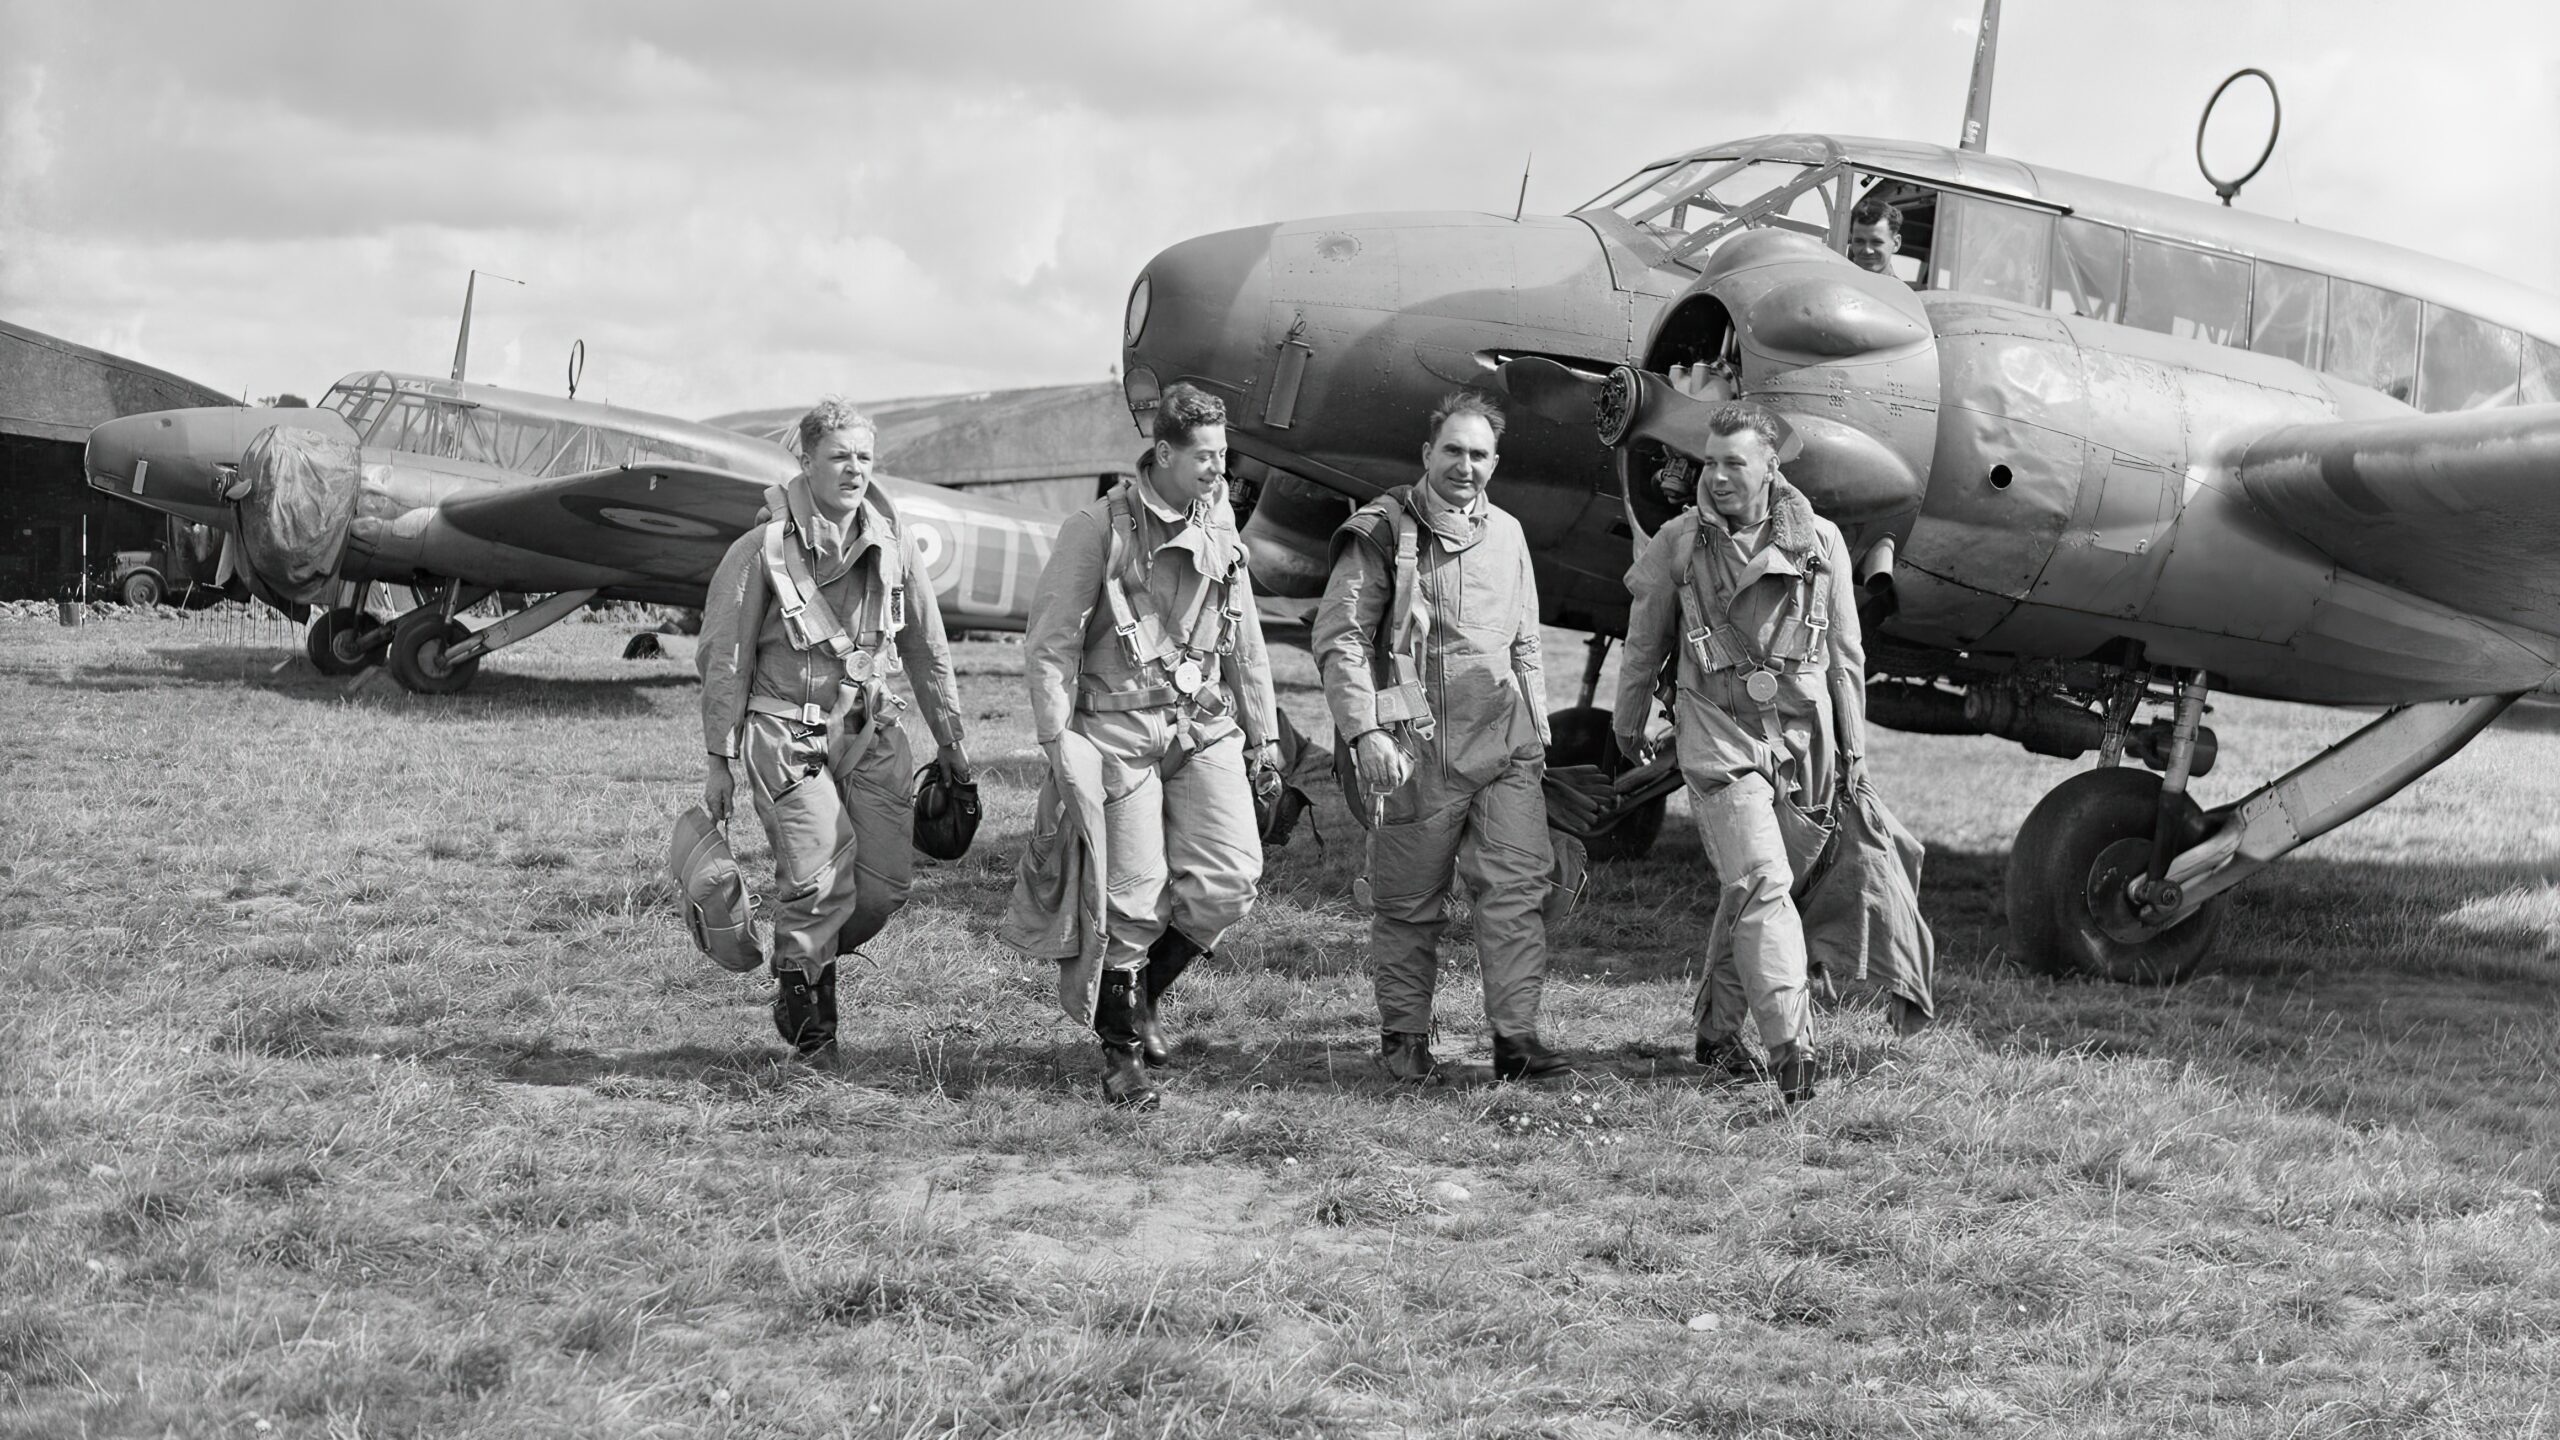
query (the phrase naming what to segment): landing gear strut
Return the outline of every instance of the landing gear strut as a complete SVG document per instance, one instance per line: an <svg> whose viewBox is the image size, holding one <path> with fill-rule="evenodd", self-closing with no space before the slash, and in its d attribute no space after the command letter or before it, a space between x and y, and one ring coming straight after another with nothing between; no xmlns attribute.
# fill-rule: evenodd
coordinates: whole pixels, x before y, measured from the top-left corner
<svg viewBox="0 0 2560 1440"><path fill-rule="evenodd" d="M2200 671L2181 679L2165 777L2111 766L2072 777L2041 800L2019 830L2008 861L2006 902L2012 951L2024 963L2056 973L2087 973L2128 983L2169 984L2190 975L2211 945L2227 892L2292 850L2376 806L2465 747L2519 696L2497 695L2399 707L2234 804L2203 813L2185 793L2204 708L2206 678Z"/></svg>
<svg viewBox="0 0 2560 1440"><path fill-rule="evenodd" d="M348 594L313 620L306 634L306 656L321 674L331 676L352 675L379 663L392 635L391 626L372 617L364 608L370 585L351 581Z"/></svg>

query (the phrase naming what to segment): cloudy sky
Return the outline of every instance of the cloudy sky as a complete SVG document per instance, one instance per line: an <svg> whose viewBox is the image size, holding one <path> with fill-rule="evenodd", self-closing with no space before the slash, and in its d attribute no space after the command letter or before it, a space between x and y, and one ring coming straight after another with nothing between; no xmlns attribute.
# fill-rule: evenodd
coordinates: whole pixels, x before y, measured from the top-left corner
<svg viewBox="0 0 2560 1440"><path fill-rule="evenodd" d="M868 398L1106 377L1127 285L1152 253L1187 234L1291 216L1390 208L1509 209L1531 150L1530 209L1569 210L1659 153L1779 128L1952 141L1960 117L1979 0L1790 0L1783 4L1377 0L693 5L634 0L388 5L0 0L0 318L132 356L233 392L317 391L356 368L446 369L466 272L476 266L526 283L483 283L472 378L557 391L571 340L587 342L585 396L693 416L841 391ZM2273 71L2287 106L2279 154L2242 205L2432 251L2526 282L2560 289L2560 15L2549 0L2006 0L1992 148L2031 161L2201 196L2191 149L2197 110L2220 77L2245 64Z"/></svg>

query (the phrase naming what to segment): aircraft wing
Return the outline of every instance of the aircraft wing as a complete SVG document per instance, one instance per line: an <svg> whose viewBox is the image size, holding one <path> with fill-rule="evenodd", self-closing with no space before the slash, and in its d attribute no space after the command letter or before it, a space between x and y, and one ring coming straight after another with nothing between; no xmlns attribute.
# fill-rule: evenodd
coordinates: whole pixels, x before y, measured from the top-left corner
<svg viewBox="0 0 2560 1440"><path fill-rule="evenodd" d="M2472 614L2549 633L2560 630L2560 403L2284 427L2248 445L2237 466L2240 482L2251 501L2352 572Z"/></svg>
<svg viewBox="0 0 2560 1440"><path fill-rule="evenodd" d="M727 548L757 521L765 506L765 482L721 470L676 462L650 461L571 476L489 488L444 501L431 519L426 551L440 573L537 589L648 586L695 588L706 586ZM920 483L876 475L874 483L898 513L952 629L1020 630L1058 527L1058 515Z"/></svg>
<svg viewBox="0 0 2560 1440"><path fill-rule="evenodd" d="M494 487L449 499L437 507L436 523L472 541L665 582L705 585L730 544L753 524L764 503L764 484L726 471L676 462L652 461L555 478Z"/></svg>

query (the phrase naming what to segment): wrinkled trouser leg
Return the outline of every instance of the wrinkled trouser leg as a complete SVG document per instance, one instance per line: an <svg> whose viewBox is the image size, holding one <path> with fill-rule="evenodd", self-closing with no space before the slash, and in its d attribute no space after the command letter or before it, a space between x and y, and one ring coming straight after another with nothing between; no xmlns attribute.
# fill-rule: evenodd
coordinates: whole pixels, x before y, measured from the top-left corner
<svg viewBox="0 0 2560 1440"><path fill-rule="evenodd" d="M1153 754L1129 754L1128 737L1111 735L1121 727L1098 725L1088 733L1102 753L1107 867L1105 903L1106 935L1101 963L1105 969L1142 971L1150 947L1163 928L1162 908L1166 877L1164 790Z"/></svg>
<svg viewBox="0 0 2560 1440"><path fill-rule="evenodd" d="M1801 920L1790 897L1792 874L1774 812L1775 795L1765 776L1749 773L1715 790L1692 790L1693 807L1704 844L1721 884L1720 913L1729 911L1729 947L1711 959L1709 987L1718 985L1717 969L1732 966L1765 1045L1775 1052L1783 1045L1810 1042L1806 945ZM1712 1017L1716 1023L1731 1023L1719 1009Z"/></svg>
<svg viewBox="0 0 2560 1440"><path fill-rule="evenodd" d="M1707 968L1697 999L1697 1036L1719 1045L1738 1045L1751 1012L1730 938L1736 905L1732 892L1720 892L1718 912L1710 928Z"/></svg>
<svg viewBox="0 0 2560 1440"><path fill-rule="evenodd" d="M1413 808L1406 818L1396 818L1399 807L1391 797L1387 817L1371 832L1368 874L1374 907L1370 929L1370 957L1382 1031L1429 1035L1436 978L1438 942L1446 926L1445 899L1472 806L1472 795L1449 793L1417 779Z"/></svg>
<svg viewBox="0 0 2560 1440"><path fill-rule="evenodd" d="M1169 774L1161 775L1165 880L1156 931L1173 926L1204 951L1215 949L1223 935L1249 912L1257 897L1263 858L1243 758L1242 735L1233 733L1197 751Z"/></svg>
<svg viewBox="0 0 2560 1440"><path fill-rule="evenodd" d="M908 900L914 876L914 767L909 740L900 728L885 727L862 757L836 774L855 833L856 898L852 914L837 935L835 953L847 955L879 934ZM839 743L838 755L850 747L850 738Z"/></svg>
<svg viewBox="0 0 2560 1440"><path fill-rule="evenodd" d="M1076 728L1096 745L1103 762L1107 864L1106 892L1107 932L1103 966L1113 969L1144 969L1148 950L1170 923L1206 950L1249 911L1256 898L1262 860L1238 734L1226 735L1176 762L1176 725L1168 711L1080 713Z"/></svg>
<svg viewBox="0 0 2560 1440"><path fill-rule="evenodd" d="M773 850L777 882L773 968L817 977L839 952L839 937L867 925L852 943L870 938L904 902L912 872L908 802L900 798L909 787L906 740L898 728L885 726L862 757L846 765L852 736L814 734L779 716L751 715L746 726L745 763L756 809Z"/></svg>
<svg viewBox="0 0 2560 1440"><path fill-rule="evenodd" d="M1543 756L1533 753L1514 756L1509 767L1473 796L1455 855L1456 870L1470 888L1488 1020L1497 1035L1525 1036L1536 1034L1548 951L1543 906L1552 879L1554 860L1542 787Z"/></svg>

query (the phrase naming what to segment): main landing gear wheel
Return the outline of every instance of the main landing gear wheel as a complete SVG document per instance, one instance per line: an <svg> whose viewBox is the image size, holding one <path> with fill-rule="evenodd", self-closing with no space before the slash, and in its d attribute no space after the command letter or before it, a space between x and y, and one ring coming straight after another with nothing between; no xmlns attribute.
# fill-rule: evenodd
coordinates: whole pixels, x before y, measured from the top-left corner
<svg viewBox="0 0 2560 1440"><path fill-rule="evenodd" d="M375 626L370 617L355 609L342 607L327 610L316 618L306 632L306 655L319 672L330 677L355 674L381 661L379 643L369 648L360 643L365 632Z"/></svg>
<svg viewBox="0 0 2560 1440"><path fill-rule="evenodd" d="M397 627L385 659L394 679L408 691L425 694L453 694L468 686L479 668L479 656L457 663L448 663L444 652L472 636L473 631L459 620L444 620L428 615Z"/></svg>
<svg viewBox="0 0 2560 1440"><path fill-rule="evenodd" d="M2226 896L2208 902L2195 914L2165 929L2147 925L2132 911L2124 884L2147 869L2158 812L2161 778L2145 770L2116 767L2083 772L2058 785L2033 809L2014 839L2006 874L2006 905L2012 950L2024 963L2057 975L2086 974L2128 984L2163 985L2184 980L2204 958L2218 929ZM2202 835L2202 813L2191 798L2180 797L2180 845L2191 843Z"/></svg>
<svg viewBox="0 0 2560 1440"><path fill-rule="evenodd" d="M1630 767L1615 746L1612 710L1589 706L1577 706L1553 712L1550 717L1551 740L1547 748L1547 763L1552 767L1589 764L1598 766L1603 774L1613 779ZM1587 857L1594 862L1642 858L1657 840L1667 811L1668 795L1634 808L1620 823L1586 841Z"/></svg>

